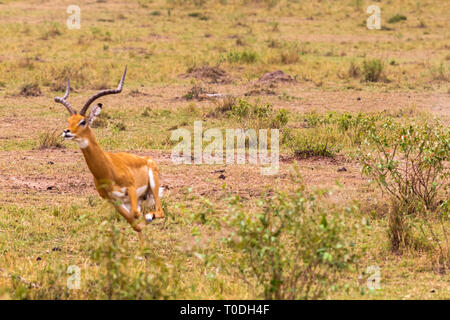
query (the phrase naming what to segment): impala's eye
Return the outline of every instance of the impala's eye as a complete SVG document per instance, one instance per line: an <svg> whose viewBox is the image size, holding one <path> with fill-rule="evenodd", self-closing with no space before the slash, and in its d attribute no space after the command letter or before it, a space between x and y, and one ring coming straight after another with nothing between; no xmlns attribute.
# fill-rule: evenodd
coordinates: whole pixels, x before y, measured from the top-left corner
<svg viewBox="0 0 450 320"><path fill-rule="evenodd" d="M81 120L78 124L78 126L85 126L86 124L86 120L85 119Z"/></svg>

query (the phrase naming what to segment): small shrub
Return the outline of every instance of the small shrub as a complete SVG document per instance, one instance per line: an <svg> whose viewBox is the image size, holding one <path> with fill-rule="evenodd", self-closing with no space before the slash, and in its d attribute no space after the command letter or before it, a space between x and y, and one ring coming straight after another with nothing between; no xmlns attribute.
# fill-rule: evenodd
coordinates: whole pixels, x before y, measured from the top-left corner
<svg viewBox="0 0 450 320"><path fill-rule="evenodd" d="M271 104L260 105L251 103L246 100L239 99L237 104L233 105L231 109L227 114L232 117L244 128L260 129L261 128L273 128L280 129L286 125L288 120L287 114L284 109L274 110Z"/></svg>
<svg viewBox="0 0 450 320"><path fill-rule="evenodd" d="M367 131L367 137L364 145L369 148L369 152L360 152L363 169L363 173L373 178L382 189L404 204L417 200L428 210L435 210L438 205L437 201L438 191L448 185L449 170L445 166L446 161L450 161L450 129L445 129L439 124L406 125L396 124L388 119L379 130L373 126Z"/></svg>
<svg viewBox="0 0 450 320"><path fill-rule="evenodd" d="M92 259L99 267L99 272L94 281L91 282L89 290L97 296L107 299L148 299L152 300L161 299L175 299L180 290L181 284L179 274L179 270L182 266L177 262L173 261L169 264L164 258L156 255L154 249L144 248L141 253L143 262L137 262L135 254L132 254L136 251L135 243L126 240L126 237L118 225L116 213L111 209L111 213L105 222L100 225L100 229L98 233L94 235L92 241L87 245L95 247L87 249L92 252Z"/></svg>
<svg viewBox="0 0 450 320"><path fill-rule="evenodd" d="M366 81L373 82L377 82L382 79L381 78L383 74L383 71L384 67L382 63L379 59L374 59L370 60L365 60L363 63L363 72L364 80Z"/></svg>
<svg viewBox="0 0 450 320"><path fill-rule="evenodd" d="M407 20L407 17L401 14L397 14L395 15L390 18L389 17L388 23L396 23L402 21Z"/></svg>
<svg viewBox="0 0 450 320"><path fill-rule="evenodd" d="M359 146L363 142L366 135L366 130L373 125L379 120L380 116L378 115L368 115L363 113L359 113L355 115L348 113L344 113L336 116L334 120L330 118L330 120L337 124L339 131L345 134L351 141L352 145Z"/></svg>
<svg viewBox="0 0 450 320"><path fill-rule="evenodd" d="M345 235L350 229L345 222L346 213L341 210L326 208L321 203L322 194L307 194L302 187L291 194L282 192L268 193L259 199L257 213L244 212L238 205L239 198L232 199L233 216L229 219L232 233L226 240L229 246L235 250L239 250L242 254L235 264L241 277L262 299L316 299L323 298L332 288L337 289L336 282L342 271L351 268L356 259L356 255L352 253L352 243Z"/></svg>
<svg viewBox="0 0 450 320"><path fill-rule="evenodd" d="M446 165L450 159L450 130L437 123L427 123L419 125L405 125L397 124L389 119L380 127L373 125L367 129L367 137L363 146L359 151L360 160L363 166L362 173L368 176L375 182L381 190L389 195L392 203L389 221L389 234L392 251L401 251L401 245L408 246L415 241L409 241L410 234L406 231L410 230L411 219L421 217L417 224L430 226L430 220L436 220L441 209L439 198L441 191L448 195L450 171ZM432 230L433 238L438 238Z"/></svg>

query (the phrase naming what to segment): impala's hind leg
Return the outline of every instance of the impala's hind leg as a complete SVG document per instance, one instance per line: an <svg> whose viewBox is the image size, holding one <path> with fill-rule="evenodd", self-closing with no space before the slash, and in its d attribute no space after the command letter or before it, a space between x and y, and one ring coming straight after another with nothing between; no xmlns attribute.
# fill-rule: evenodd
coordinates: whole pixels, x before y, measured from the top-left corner
<svg viewBox="0 0 450 320"><path fill-rule="evenodd" d="M150 191L153 196L153 197L155 204L155 211L156 212L152 213L153 218L162 218L164 217L164 213L162 209L160 198L160 193L159 178L157 169L154 167L150 167L149 170L149 179Z"/></svg>

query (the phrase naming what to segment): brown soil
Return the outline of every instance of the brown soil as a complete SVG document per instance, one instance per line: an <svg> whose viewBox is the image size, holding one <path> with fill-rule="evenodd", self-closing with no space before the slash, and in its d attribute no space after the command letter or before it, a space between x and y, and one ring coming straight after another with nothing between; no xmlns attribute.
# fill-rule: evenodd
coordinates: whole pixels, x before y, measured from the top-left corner
<svg viewBox="0 0 450 320"><path fill-rule="evenodd" d="M293 82L295 81L291 76L286 74L282 71L281 70L277 70L277 71L267 73L262 76L258 81L260 83L280 83L278 82L287 83Z"/></svg>
<svg viewBox="0 0 450 320"><path fill-rule="evenodd" d="M201 66L203 67L194 68L189 72L185 74L180 75L180 77L189 78L195 78L204 81L208 83L219 84L224 84L231 83L231 79L229 75L222 69L218 67Z"/></svg>
<svg viewBox="0 0 450 320"><path fill-rule="evenodd" d="M292 183L291 177L293 165L297 166L304 180L318 188L334 188L335 181L339 179L346 188L346 193L333 195L337 201L350 201L352 196L348 189L356 190L366 183L360 174L358 165L340 157L329 159L319 157L308 159L298 160L285 156L281 156L279 174L272 176L264 176L260 174L260 167L255 165L213 165L209 166L183 165L174 165L170 157L170 152L160 151L152 151L143 153L131 152L137 154L151 156L158 163L161 173L161 183L165 190L165 195L170 196L173 201L183 201L187 188L191 188L193 195L207 197L213 200L223 198L228 192L239 194L242 198L249 199L259 196L265 191L285 188ZM7 152L0 152L0 198L4 199L9 202L19 203L23 200L29 202L29 197L34 196L43 199L50 199L54 203L63 203L74 198L98 197L94 186L92 177L79 150L61 149L39 150ZM345 166L348 171L338 172L340 168Z"/></svg>

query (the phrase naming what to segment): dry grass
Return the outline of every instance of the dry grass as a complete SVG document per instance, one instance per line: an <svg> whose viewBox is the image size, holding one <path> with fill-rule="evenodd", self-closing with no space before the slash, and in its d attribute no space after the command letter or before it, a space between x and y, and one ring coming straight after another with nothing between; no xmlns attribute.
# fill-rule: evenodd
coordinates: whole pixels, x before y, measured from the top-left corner
<svg viewBox="0 0 450 320"><path fill-rule="evenodd" d="M340 132L336 124L322 123L332 111L353 115L375 113L404 122L419 122L435 116L450 124L449 99L449 33L446 23L449 4L431 0L415 1L381 3L383 21L399 13L407 14L407 20L385 25L383 30L370 31L365 28L365 2L241 1L176 1L157 0L128 2L81 1L82 25L81 30L69 30L64 26L66 2L17 1L0 4L0 146L0 297L16 299L74 299L124 297L107 286L107 263L123 268L120 279L134 284L124 291L132 298L242 299L257 298L241 278L218 267L220 259L237 259L239 254L223 245L213 222L228 213L227 200L230 194L241 195L245 212L256 212L256 199L262 192L278 190L292 191L298 186L289 179L296 165L308 190L330 190L324 196L324 204L341 208L352 207L361 214L348 222L353 225L365 225L359 233L345 235L355 241L355 251L360 257L357 269L344 273L339 284L349 289L327 292L327 299L448 299L450 276L433 269L436 247L432 246L393 255L389 248L387 200L362 177L355 153L357 138L352 131ZM71 79L71 103L78 108L98 88L115 87L126 63L128 71L124 93L103 99L105 108L94 129L98 142L107 150L152 155L161 167L168 217L167 221L156 221L146 228L147 248L140 250L135 232L96 195L90 174L75 144L65 143L66 148L57 148L59 132L65 128L67 115L63 107L52 102L55 95L61 95L67 76ZM275 110L286 109L289 121L282 129L280 172L275 176L261 176L258 165L174 165L169 158L173 144L169 137L174 128L191 128L194 121L203 120L203 128L234 128L239 125L235 119L226 115L244 94L254 89L255 81L264 74L279 69L295 78L295 82L272 84L258 96L247 98L253 104L271 103ZM332 158L317 153L306 159L293 159L289 140L297 135L309 138L298 143L316 151L332 137ZM363 63L378 58L384 65L383 73L390 81L364 81ZM182 97L193 88L204 88L225 95L224 99L187 101ZM373 264L381 268L381 290L367 291L365 269ZM67 290L68 265L78 265L82 273L81 290ZM41 95L17 95L28 84L36 84ZM156 282L139 277L148 275L150 264L162 273ZM111 232L119 232L116 249L111 247ZM218 260L207 260L206 252L216 252ZM153 289L143 293L136 284ZM439 228L439 221L431 221L432 227ZM116 288L128 288L122 281ZM109 252L116 258L107 260Z"/></svg>

